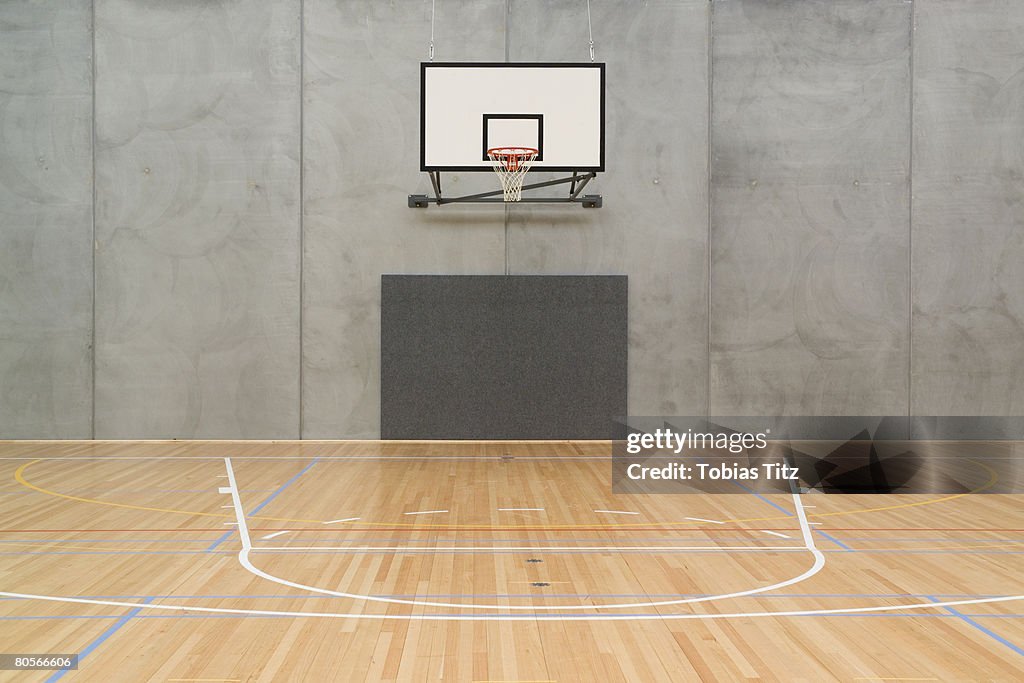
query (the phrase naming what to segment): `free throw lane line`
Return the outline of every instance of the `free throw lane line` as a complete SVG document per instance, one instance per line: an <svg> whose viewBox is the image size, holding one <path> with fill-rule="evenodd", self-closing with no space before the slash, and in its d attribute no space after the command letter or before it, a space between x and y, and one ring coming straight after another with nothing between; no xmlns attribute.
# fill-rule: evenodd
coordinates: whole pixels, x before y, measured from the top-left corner
<svg viewBox="0 0 1024 683"><path fill-rule="evenodd" d="M378 597L331 590L291 581L268 573L255 566L249 558L253 548L232 467L230 458L224 458L238 525L241 547L238 553L239 563L252 574L270 581L293 588L310 592L338 597L358 599L370 602L464 609L534 611L536 606L529 605L512 605L451 603ZM597 609L619 609L699 603L754 595L790 586L805 580L818 573L825 566L825 555L814 546L813 538L805 516L798 514L807 550L815 557L812 566L801 574L776 583L736 592L675 600L601 605ZM593 605L558 605L544 607L545 611L563 611L596 609ZM799 510L800 502L799 493L792 493L794 504Z"/></svg>

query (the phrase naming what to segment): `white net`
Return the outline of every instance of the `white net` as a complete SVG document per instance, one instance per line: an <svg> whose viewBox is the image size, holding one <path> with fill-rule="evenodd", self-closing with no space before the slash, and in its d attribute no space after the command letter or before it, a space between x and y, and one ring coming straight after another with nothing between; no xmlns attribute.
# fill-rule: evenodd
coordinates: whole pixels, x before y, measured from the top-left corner
<svg viewBox="0 0 1024 683"><path fill-rule="evenodd" d="M491 160L494 170L499 177L502 186L504 201L509 202L521 201L523 183L525 176L538 154L538 150L529 148L505 147L488 150L488 155Z"/></svg>

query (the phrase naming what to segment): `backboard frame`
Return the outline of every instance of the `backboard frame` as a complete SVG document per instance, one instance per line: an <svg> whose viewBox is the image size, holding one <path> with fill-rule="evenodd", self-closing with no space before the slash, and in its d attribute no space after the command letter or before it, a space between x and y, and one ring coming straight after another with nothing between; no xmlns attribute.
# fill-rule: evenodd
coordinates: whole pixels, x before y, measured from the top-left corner
<svg viewBox="0 0 1024 683"><path fill-rule="evenodd" d="M440 165L427 163L427 74L429 69L458 68L505 68L516 69L527 68L598 69L600 81L599 104L599 163L595 165L577 165L537 166L535 171L550 172L596 173L605 171L606 109L606 78L605 63L601 62L421 62L420 102L420 170L429 173L452 172L492 172L490 165ZM491 118L536 118L539 113L521 112L482 112L481 114ZM542 149L544 139L540 138L538 148ZM540 125L542 135L543 117L541 111ZM487 142L485 136L483 143L486 148Z"/></svg>

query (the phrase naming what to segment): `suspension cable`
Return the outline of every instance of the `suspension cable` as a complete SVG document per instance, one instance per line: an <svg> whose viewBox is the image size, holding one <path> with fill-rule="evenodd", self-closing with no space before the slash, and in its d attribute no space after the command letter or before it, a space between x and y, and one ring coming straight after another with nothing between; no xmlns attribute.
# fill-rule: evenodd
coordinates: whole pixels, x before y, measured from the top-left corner
<svg viewBox="0 0 1024 683"><path fill-rule="evenodd" d="M587 14L588 20L589 42L589 49L591 62L595 62L595 55L593 35L592 31L591 12L591 5L590 0L587 0Z"/></svg>
<svg viewBox="0 0 1024 683"><path fill-rule="evenodd" d="M428 55L429 61L433 62L434 56L434 35L435 13L435 4L436 0L432 0L431 11L431 27L429 49Z"/></svg>

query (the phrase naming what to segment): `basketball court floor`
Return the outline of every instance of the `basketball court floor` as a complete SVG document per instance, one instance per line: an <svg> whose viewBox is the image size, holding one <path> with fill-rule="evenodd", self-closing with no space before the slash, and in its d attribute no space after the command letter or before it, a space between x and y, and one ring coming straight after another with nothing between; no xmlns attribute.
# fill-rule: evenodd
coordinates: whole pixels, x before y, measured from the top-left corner
<svg viewBox="0 0 1024 683"><path fill-rule="evenodd" d="M78 671L2 672L3 680L279 681L283 680L622 681L736 680L843 681L1020 680L1023 649L1024 508L1018 495L883 495L763 494L611 495L609 442L232 442L228 441L68 442L0 442L0 577L0 636L8 652L79 653Z"/></svg>

